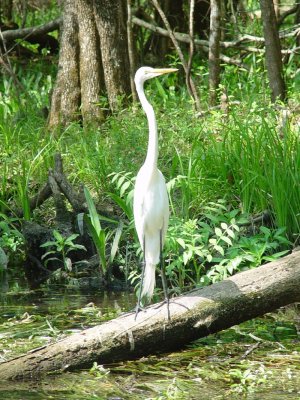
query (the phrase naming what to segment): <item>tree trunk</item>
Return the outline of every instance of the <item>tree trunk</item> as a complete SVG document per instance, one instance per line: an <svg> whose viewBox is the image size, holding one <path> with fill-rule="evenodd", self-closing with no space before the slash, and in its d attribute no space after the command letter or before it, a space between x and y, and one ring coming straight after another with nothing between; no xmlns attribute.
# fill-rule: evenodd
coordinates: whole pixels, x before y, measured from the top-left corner
<svg viewBox="0 0 300 400"><path fill-rule="evenodd" d="M100 38L102 59L105 83L110 107L114 111L118 109L120 105L120 97L131 93L129 74L129 62L127 38L126 19L126 2L123 0L96 0L94 2L95 18Z"/></svg>
<svg viewBox="0 0 300 400"><path fill-rule="evenodd" d="M79 30L78 34L80 54L82 55L80 58L80 70L81 106L81 111L84 125L85 125L95 122L101 122L104 116L103 112L99 106L99 100L100 90L103 85L100 72L102 67L101 63L100 46L99 38L94 17L93 0L78 0L73 3L77 5L77 15L80 16L79 23Z"/></svg>
<svg viewBox="0 0 300 400"><path fill-rule="evenodd" d="M297 6L296 14L295 15L295 19L294 21L295 25L300 23L300 3L298 3ZM299 33L296 37L296 45L299 46L300 46L300 37Z"/></svg>
<svg viewBox="0 0 300 400"><path fill-rule="evenodd" d="M273 1L271 0L260 0L261 9L265 42L266 56L266 64L269 81L272 103L279 99L283 101L286 99L286 90L283 75L283 71L280 40L277 25L277 21Z"/></svg>
<svg viewBox="0 0 300 400"><path fill-rule="evenodd" d="M34 350L23 356L0 364L0 380L27 378L37 377L48 372L72 370L85 367L91 367L92 363L96 361L101 364L144 356L153 353L171 351L179 348L193 340L227 328L276 309L280 307L300 300L300 252L299 250L286 257L257 268L240 273L219 283L189 292L183 296L172 299L170 303L170 309L171 321L167 320L167 305L154 305L139 313L136 320L134 313L128 313L100 325L72 335L56 343Z"/></svg>
<svg viewBox="0 0 300 400"><path fill-rule="evenodd" d="M128 54L125 16L126 12L125 1L121 0L111 2L107 0L80 0L76 1L64 0L64 8L58 74L52 97L51 106L48 123L50 128L65 126L73 121L82 119L84 125L101 122L104 118L104 112L99 105L100 95L106 92L109 100L110 109L115 111L120 103L120 99L130 94L130 87Z"/></svg>
<svg viewBox="0 0 300 400"><path fill-rule="evenodd" d="M60 125L64 126L77 119L77 115L80 105L80 91L79 68L79 54L78 31L77 19L72 0L65 0L64 7L64 15L61 34L58 72L55 85L52 96L50 113L49 114L49 128L56 127Z"/></svg>
<svg viewBox="0 0 300 400"><path fill-rule="evenodd" d="M0 7L0 24L5 23L11 22L12 20L13 2L12 0L1 0Z"/></svg>
<svg viewBox="0 0 300 400"><path fill-rule="evenodd" d="M210 106L215 106L217 102L217 91L220 81L220 40L221 34L220 23L221 7L220 0L210 0L211 7L210 16L210 24L209 47L209 100Z"/></svg>

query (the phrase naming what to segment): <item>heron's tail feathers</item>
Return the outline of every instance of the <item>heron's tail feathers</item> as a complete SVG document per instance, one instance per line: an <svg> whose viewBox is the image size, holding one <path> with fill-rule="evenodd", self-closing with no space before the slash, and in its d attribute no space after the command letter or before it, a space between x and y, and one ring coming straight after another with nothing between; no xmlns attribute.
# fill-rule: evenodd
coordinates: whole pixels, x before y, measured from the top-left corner
<svg viewBox="0 0 300 400"><path fill-rule="evenodd" d="M142 290L141 294L141 298L145 301L149 302L152 298L154 290L155 284L155 265L150 263L146 262L145 271L144 273L143 286L141 289Z"/></svg>

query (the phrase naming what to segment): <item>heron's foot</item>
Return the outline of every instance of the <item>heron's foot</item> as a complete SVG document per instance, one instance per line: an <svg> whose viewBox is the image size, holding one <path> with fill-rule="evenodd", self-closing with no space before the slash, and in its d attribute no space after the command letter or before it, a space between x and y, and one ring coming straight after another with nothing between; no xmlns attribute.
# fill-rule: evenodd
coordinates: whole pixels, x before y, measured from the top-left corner
<svg viewBox="0 0 300 400"><path fill-rule="evenodd" d="M138 303L133 311L134 313L135 311L135 321L137 317L137 316L140 311L144 311L146 309L144 308Z"/></svg>
<svg viewBox="0 0 300 400"><path fill-rule="evenodd" d="M168 321L172 320L171 319L170 315L170 311L169 307L170 301L168 297L167 297L154 308L157 309L161 307L165 304L167 304L167 311Z"/></svg>

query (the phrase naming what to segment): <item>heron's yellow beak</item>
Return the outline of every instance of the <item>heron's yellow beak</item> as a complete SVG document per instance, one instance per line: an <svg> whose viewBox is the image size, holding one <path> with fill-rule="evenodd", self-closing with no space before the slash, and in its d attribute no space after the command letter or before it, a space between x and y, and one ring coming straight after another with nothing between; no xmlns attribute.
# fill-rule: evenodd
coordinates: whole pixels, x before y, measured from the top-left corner
<svg viewBox="0 0 300 400"><path fill-rule="evenodd" d="M176 68L154 68L151 72L156 74L157 76L170 73L173 72L175 72L179 70Z"/></svg>

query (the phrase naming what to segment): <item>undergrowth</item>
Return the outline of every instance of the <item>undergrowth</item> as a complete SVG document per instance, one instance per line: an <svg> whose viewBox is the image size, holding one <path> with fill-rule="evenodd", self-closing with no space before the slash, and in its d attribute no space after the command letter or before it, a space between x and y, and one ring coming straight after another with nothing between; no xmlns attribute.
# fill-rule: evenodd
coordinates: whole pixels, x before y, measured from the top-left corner
<svg viewBox="0 0 300 400"><path fill-rule="evenodd" d="M242 269L257 266L273 257L280 256L298 242L300 229L299 140L296 117L291 117L285 125L280 125L280 111L269 105L265 82L258 74L261 68L261 59L252 60L251 73L226 65L220 91L227 90L230 100L240 101L239 105L233 105L227 114L217 110L197 118L184 88L180 86L180 76L173 75L147 85L147 94L156 111L159 133L159 167L165 175L170 196L171 216L165 251L167 274L175 291L216 281ZM134 177L144 160L148 141L146 117L138 104L109 116L104 124L97 129L87 130L75 123L56 137L47 131L41 110L48 104L48 96L53 84L52 71L45 74L37 73L40 64L33 64L26 70L15 66L15 71L26 90L17 96L11 78L4 76L2 84L3 93L0 97L0 165L1 169L0 194L0 206L3 213L16 208L23 209L24 219L35 219L37 213L30 213L28 200L45 182L48 170L53 164L53 154L58 151L62 154L65 172L74 186L83 182L100 204L110 203L119 210L116 219L122 218L122 233L114 263L134 282L137 276L136 261L141 255L133 224L132 209L132 195ZM270 216L267 226L250 231L251 215L267 211ZM205 85L206 68L204 64L200 69L193 67L200 84ZM104 256L112 245L111 235L106 231L107 238L101 251ZM294 86L290 85L290 96L292 103L297 99L296 80Z"/></svg>

